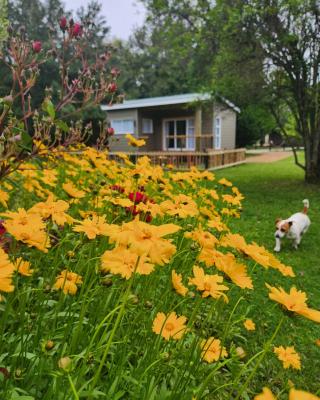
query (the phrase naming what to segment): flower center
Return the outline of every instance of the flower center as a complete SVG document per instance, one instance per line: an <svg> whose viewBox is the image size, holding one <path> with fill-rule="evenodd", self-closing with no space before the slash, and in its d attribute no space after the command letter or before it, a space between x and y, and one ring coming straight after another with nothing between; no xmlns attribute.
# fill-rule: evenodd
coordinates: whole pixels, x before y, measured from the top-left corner
<svg viewBox="0 0 320 400"><path fill-rule="evenodd" d="M165 328L166 330L171 331L174 329L174 324L170 322L168 322L167 324L166 322Z"/></svg>
<svg viewBox="0 0 320 400"><path fill-rule="evenodd" d="M204 290L209 291L211 290L211 287L210 283L206 282L204 284Z"/></svg>

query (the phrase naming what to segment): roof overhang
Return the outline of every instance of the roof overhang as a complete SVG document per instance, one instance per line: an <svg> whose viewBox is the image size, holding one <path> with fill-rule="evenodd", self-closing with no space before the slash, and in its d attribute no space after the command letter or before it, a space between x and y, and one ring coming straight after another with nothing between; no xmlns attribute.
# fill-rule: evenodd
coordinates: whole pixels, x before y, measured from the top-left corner
<svg viewBox="0 0 320 400"><path fill-rule="evenodd" d="M189 94L185 94L169 96L156 97L140 99L132 100L125 100L122 104L106 105L101 105L101 109L104 111L114 111L132 109L161 106L172 105L186 104L207 101L212 100L212 96L208 93L191 93ZM229 107L235 111L239 113L240 109L227 99L221 97L222 101Z"/></svg>

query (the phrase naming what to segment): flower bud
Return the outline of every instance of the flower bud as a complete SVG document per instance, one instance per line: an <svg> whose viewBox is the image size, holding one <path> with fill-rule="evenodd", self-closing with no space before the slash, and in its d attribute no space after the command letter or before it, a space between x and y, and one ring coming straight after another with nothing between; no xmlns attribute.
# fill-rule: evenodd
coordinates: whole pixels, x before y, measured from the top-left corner
<svg viewBox="0 0 320 400"><path fill-rule="evenodd" d="M82 34L82 28L81 24L77 23L75 23L72 28L72 36L77 37L81 36Z"/></svg>
<svg viewBox="0 0 320 400"><path fill-rule="evenodd" d="M114 135L115 132L114 129L115 128L109 127L107 129L107 134L111 136Z"/></svg>
<svg viewBox="0 0 320 400"><path fill-rule="evenodd" d="M114 93L117 89L117 86L115 82L110 82L112 83L109 83L107 87L107 91L110 93Z"/></svg>
<svg viewBox="0 0 320 400"><path fill-rule="evenodd" d="M71 361L70 357L64 357L60 359L59 358L58 364L59 368L60 368L66 371L70 370L71 364L72 361Z"/></svg>
<svg viewBox="0 0 320 400"><path fill-rule="evenodd" d="M45 345L45 349L47 350L51 350L54 346L55 345L53 341L52 340L48 340Z"/></svg>
<svg viewBox="0 0 320 400"><path fill-rule="evenodd" d="M59 22L60 29L63 31L65 31L67 27L67 19L64 15L63 18L62 16Z"/></svg>
<svg viewBox="0 0 320 400"><path fill-rule="evenodd" d="M235 349L236 353L240 359L242 359L246 357L246 353L244 349L243 348L239 346L240 347L238 347Z"/></svg>
<svg viewBox="0 0 320 400"><path fill-rule="evenodd" d="M32 48L34 53L40 53L40 52L42 48L42 43L39 41L34 41L32 44Z"/></svg>

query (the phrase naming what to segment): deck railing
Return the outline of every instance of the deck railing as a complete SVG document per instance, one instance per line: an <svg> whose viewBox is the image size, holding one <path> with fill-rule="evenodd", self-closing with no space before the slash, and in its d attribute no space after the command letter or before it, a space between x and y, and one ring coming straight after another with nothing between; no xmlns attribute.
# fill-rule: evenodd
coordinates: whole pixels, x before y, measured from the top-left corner
<svg viewBox="0 0 320 400"><path fill-rule="evenodd" d="M205 152L195 151L148 151L126 152L121 152L128 155L128 156L134 163L138 157L145 156L149 157L153 165L160 165L164 167L172 166L173 168L182 169L190 168L192 166L197 166L198 168L213 169L217 169L225 166L229 166L239 164L245 162L245 149L241 148L242 149L224 150L215 150L209 149ZM121 162L122 159L117 152L109 152L110 158Z"/></svg>

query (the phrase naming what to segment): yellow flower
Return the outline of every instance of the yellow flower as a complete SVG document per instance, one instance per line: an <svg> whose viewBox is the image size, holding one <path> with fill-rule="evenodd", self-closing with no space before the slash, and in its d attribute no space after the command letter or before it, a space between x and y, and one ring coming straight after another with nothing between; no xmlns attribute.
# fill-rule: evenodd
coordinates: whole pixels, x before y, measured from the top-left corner
<svg viewBox="0 0 320 400"><path fill-rule="evenodd" d="M128 249L122 246L118 246L112 250L106 252L102 255L101 260L102 261L101 270L104 272L110 272L113 274L120 274L123 278L128 279L132 276L133 273L137 273L143 275L149 275L154 269L154 265L150 263L150 259L143 255L140 256Z"/></svg>
<svg viewBox="0 0 320 400"><path fill-rule="evenodd" d="M82 190L77 189L71 182L66 182L68 183L64 183L62 186L64 190L69 196L74 198L79 199L84 197L86 193Z"/></svg>
<svg viewBox="0 0 320 400"><path fill-rule="evenodd" d="M226 179L224 178L221 179L217 182L220 183L222 185L230 187L232 186L232 183Z"/></svg>
<svg viewBox="0 0 320 400"><path fill-rule="evenodd" d="M193 269L194 278L189 278L189 284L196 286L198 290L203 292L201 297L206 297L210 296L214 298L218 298L223 297L224 301L228 303L228 297L222 292L230 289L228 287L221 284L223 282L223 278L217 274L213 275L209 275L205 274L203 268L196 266L194 266Z"/></svg>
<svg viewBox="0 0 320 400"><path fill-rule="evenodd" d="M82 221L78 221L78 225L74 227L73 226L73 231L78 232L84 232L89 239L94 239L99 235L106 235L108 234L110 225L105 222L105 217L103 216L99 216L93 215L92 218L87 218Z"/></svg>
<svg viewBox="0 0 320 400"><path fill-rule="evenodd" d="M183 194L179 194L178 196L173 196L172 200L167 200L163 201L160 205L162 211L167 214L172 216L176 215L181 218L185 218L189 216L195 216L199 214L198 210L197 205L193 199L189 196Z"/></svg>
<svg viewBox="0 0 320 400"><path fill-rule="evenodd" d="M14 263L17 271L22 275L25 276L31 276L34 271L34 270L29 267L31 266L30 262L24 260L20 257L16 259Z"/></svg>
<svg viewBox="0 0 320 400"><path fill-rule="evenodd" d="M64 293L67 294L75 295L78 289L77 285L81 285L83 283L82 280L82 276L72 272L70 272L67 270L63 270L57 278L55 283L54 286L55 289L59 289L63 290Z"/></svg>
<svg viewBox="0 0 320 400"><path fill-rule="evenodd" d="M255 396L254 399L255 400L276 400L276 398L272 393L267 387L264 387L263 390L264 391L260 394Z"/></svg>
<svg viewBox="0 0 320 400"><path fill-rule="evenodd" d="M281 304L285 307L290 311L294 312L314 321L320 323L320 311L315 310L308 308L306 303L307 299L307 295L303 292L298 290L294 287L291 288L289 294L285 292L282 287L278 288L273 287L267 284L266 285L270 291L269 298Z"/></svg>
<svg viewBox="0 0 320 400"><path fill-rule="evenodd" d="M244 327L249 331L254 331L255 329L255 323L250 319L246 319L244 322Z"/></svg>
<svg viewBox="0 0 320 400"><path fill-rule="evenodd" d="M228 354L225 348L226 347L221 348L221 341L218 339L213 338L215 337L210 337L209 339L201 341L201 348L202 352L201 355L202 359L203 359L209 363L220 360L219 359L219 358L223 358L228 356Z"/></svg>
<svg viewBox="0 0 320 400"><path fill-rule="evenodd" d="M141 147L145 145L146 144L145 140L141 139L137 139L130 134L128 134L125 136L128 141L128 145L135 147Z"/></svg>
<svg viewBox="0 0 320 400"><path fill-rule="evenodd" d="M129 246L132 251L139 255L143 255L144 254L149 257L152 263L162 265L169 262L171 257L176 251L176 247L167 240L162 237L176 232L181 229L178 225L172 224L165 224L157 226L153 225L138 220L134 220L128 223L125 223L120 227L116 225L111 225L108 233L111 242L115 242L119 245Z"/></svg>
<svg viewBox="0 0 320 400"><path fill-rule="evenodd" d="M12 282L12 277L15 270L15 266L11 263L7 255L1 247L0 250L0 291L5 292L10 292L14 291L14 286Z"/></svg>
<svg viewBox="0 0 320 400"><path fill-rule="evenodd" d="M160 335L167 340L171 338L175 340L180 340L185 333L187 329L186 325L187 317L183 316L178 317L175 312L171 312L171 313L167 315L162 312L158 312L155 319L153 322L152 331L157 334Z"/></svg>
<svg viewBox="0 0 320 400"><path fill-rule="evenodd" d="M275 347L273 351L277 356L279 360L283 362L283 366L286 370L290 367L291 367L295 369L301 369L300 357L298 353L297 354L293 346L286 347L286 348L282 346L279 347Z"/></svg>
<svg viewBox="0 0 320 400"><path fill-rule="evenodd" d="M193 240L199 243L200 247L203 248L213 248L218 242L218 240L214 235L207 231L205 231L200 227L191 232L185 232L184 236Z"/></svg>
<svg viewBox="0 0 320 400"><path fill-rule="evenodd" d="M301 390L297 390L293 388L292 388L289 393L289 400L320 400L320 397L319 397L308 392L303 391Z"/></svg>
<svg viewBox="0 0 320 400"><path fill-rule="evenodd" d="M47 252L50 245L49 239L47 234L45 230L46 226L40 215L31 213L23 209L19 208L17 212L13 212L9 211L3 214L1 214L8 218L3 224L7 231L18 240L19 240L25 243L29 246L33 246L44 252Z"/></svg>
<svg viewBox="0 0 320 400"><path fill-rule="evenodd" d="M175 270L172 270L172 284L177 293L183 296L187 295L188 289L183 285L182 280L182 275L175 272Z"/></svg>
<svg viewBox="0 0 320 400"><path fill-rule="evenodd" d="M65 223L69 224L73 223L74 219L64 212L69 209L69 204L62 200L54 201L53 194L50 194L45 202L40 202L34 205L28 212L35 214L39 214L42 218L46 219L51 217L53 222L62 227Z"/></svg>
<svg viewBox="0 0 320 400"><path fill-rule="evenodd" d="M3 207L7 208L7 201L9 200L9 196L8 193L2 190L0 190L0 202L3 206Z"/></svg>

